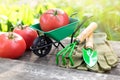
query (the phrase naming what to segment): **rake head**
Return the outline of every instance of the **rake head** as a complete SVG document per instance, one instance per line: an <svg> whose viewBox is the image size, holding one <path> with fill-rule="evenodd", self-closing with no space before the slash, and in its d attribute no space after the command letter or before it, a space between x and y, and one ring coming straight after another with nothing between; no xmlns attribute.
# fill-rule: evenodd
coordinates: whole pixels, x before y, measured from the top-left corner
<svg viewBox="0 0 120 80"><path fill-rule="evenodd" d="M58 66L61 56L62 58L62 64L65 65L66 65L67 61L66 63L66 58L68 58L71 64L72 67L74 64L74 62L72 58L73 52L75 47L77 43L78 42L74 42L68 45L63 49L56 54L56 63Z"/></svg>

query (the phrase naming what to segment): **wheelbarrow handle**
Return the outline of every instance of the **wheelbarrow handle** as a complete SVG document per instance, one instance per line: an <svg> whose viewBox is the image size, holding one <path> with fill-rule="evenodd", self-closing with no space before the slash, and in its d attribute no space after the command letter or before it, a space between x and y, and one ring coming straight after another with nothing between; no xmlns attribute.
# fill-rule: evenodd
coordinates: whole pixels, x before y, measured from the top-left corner
<svg viewBox="0 0 120 80"><path fill-rule="evenodd" d="M91 33L86 39L86 43L85 48L88 48L93 49L93 33Z"/></svg>
<svg viewBox="0 0 120 80"><path fill-rule="evenodd" d="M77 36L76 40L80 43L82 43L92 32L93 34L93 32L97 27L97 23L95 22L91 22L86 29L85 29Z"/></svg>

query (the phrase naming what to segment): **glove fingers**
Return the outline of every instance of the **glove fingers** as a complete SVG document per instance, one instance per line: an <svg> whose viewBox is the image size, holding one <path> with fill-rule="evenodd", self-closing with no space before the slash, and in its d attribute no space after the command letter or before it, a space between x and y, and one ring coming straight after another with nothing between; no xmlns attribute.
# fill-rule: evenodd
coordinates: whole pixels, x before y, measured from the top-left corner
<svg viewBox="0 0 120 80"><path fill-rule="evenodd" d="M66 64L64 66L62 60L59 61L59 66L64 68L68 68L69 59L65 58Z"/></svg>
<svg viewBox="0 0 120 80"><path fill-rule="evenodd" d="M113 67L117 64L118 60L117 58L113 53L109 52L110 53L106 53L105 56L106 59L108 64L111 66L113 66Z"/></svg>
<svg viewBox="0 0 120 80"><path fill-rule="evenodd" d="M104 70L111 70L111 66L109 66L107 62L105 57L104 57L106 49L105 43L100 43L102 44L98 43L100 44L95 44L95 49L97 50L98 56L98 63L99 67L103 69Z"/></svg>
<svg viewBox="0 0 120 80"><path fill-rule="evenodd" d="M79 66L79 64L80 66L83 60L82 58L82 54L77 52L72 56L73 62L74 60L74 65L72 67L70 62L68 63L70 68L75 68Z"/></svg>
<svg viewBox="0 0 120 80"><path fill-rule="evenodd" d="M106 40L106 36L102 34L96 38L97 34L94 39L96 40L94 40L95 42L95 49L97 50L98 54L98 64L100 71L104 71L111 70L111 68L116 66L118 61L118 56L114 53L113 52L113 51L110 45Z"/></svg>
<svg viewBox="0 0 120 80"><path fill-rule="evenodd" d="M106 48L108 48L108 52L105 53L105 57L107 61L107 62L110 66L115 67L118 61L118 57L113 51L111 47L107 41L106 42Z"/></svg>
<svg viewBox="0 0 120 80"><path fill-rule="evenodd" d="M83 60L82 64L77 67L78 70L86 70L87 72L88 69L84 61Z"/></svg>
<svg viewBox="0 0 120 80"><path fill-rule="evenodd" d="M111 70L111 66L108 65L104 56L105 55L100 55L102 54L98 55L98 63L100 67L104 70Z"/></svg>

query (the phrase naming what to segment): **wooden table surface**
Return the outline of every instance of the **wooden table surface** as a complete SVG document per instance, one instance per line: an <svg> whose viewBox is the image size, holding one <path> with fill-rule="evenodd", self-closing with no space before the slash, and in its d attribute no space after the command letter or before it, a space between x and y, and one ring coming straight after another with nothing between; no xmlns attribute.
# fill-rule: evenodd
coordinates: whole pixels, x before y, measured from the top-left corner
<svg viewBox="0 0 120 80"><path fill-rule="evenodd" d="M6 59L0 58L0 80L120 80L120 61L119 62L116 68L113 68L110 72L104 73L98 73L87 71L78 70L74 69L63 68L59 67L55 64L55 60L56 48L53 47L51 51L47 56L40 58L34 54L30 51L29 50L25 52L25 54L20 58L15 60L11 59ZM114 51L119 57L120 60L120 58L120 42L118 41L109 41ZM64 44L68 44L68 40L67 39L62 42Z"/></svg>
<svg viewBox="0 0 120 80"><path fill-rule="evenodd" d="M26 52L24 56L20 58L20 60L25 61L27 61L35 63L49 65L56 66L55 62L55 58L56 50L54 47L49 54L47 56L40 58L31 52L27 51L29 52ZM120 75L120 42L118 41L109 41L111 46L112 46L112 47L114 51L119 57L119 62L117 66L118 67L113 68L111 68L113 69L109 72L103 74L112 75ZM67 39L61 42L64 44L68 44L68 40ZM94 73L96 72L92 72L90 73Z"/></svg>

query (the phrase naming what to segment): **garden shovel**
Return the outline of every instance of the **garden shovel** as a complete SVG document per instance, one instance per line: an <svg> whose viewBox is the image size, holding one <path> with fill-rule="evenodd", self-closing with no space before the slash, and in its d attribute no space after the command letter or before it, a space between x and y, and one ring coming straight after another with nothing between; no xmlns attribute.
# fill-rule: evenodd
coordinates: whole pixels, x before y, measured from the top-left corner
<svg viewBox="0 0 120 80"><path fill-rule="evenodd" d="M62 64L65 65L66 63L66 58L65 60L66 56L67 55L69 56L67 56L70 61L70 62L73 67L74 63L74 60L73 62L72 56L74 49L76 45L76 44L80 44L84 41L85 41L86 38L92 33L93 33L93 31L97 28L97 24L94 22L93 22L89 24L87 28L82 31L77 37L75 40L75 41L68 45L56 54L56 62L57 66L59 63L59 56L63 57L62 58ZM86 60L88 59L83 59ZM87 55L86 53L85 55ZM85 58L87 58L86 56Z"/></svg>
<svg viewBox="0 0 120 80"><path fill-rule="evenodd" d="M83 57L83 58L85 62L89 67L93 67L97 62L97 51L93 50L93 33L91 33L87 39L86 37L86 43L85 48L82 49Z"/></svg>

